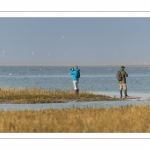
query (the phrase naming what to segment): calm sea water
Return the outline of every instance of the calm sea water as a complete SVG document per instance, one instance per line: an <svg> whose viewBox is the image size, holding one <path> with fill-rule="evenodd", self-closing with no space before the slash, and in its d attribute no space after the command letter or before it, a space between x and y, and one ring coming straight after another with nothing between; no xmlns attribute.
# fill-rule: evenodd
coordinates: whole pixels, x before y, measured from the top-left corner
<svg viewBox="0 0 150 150"><path fill-rule="evenodd" d="M15 67L9 66L11 67L0 67L0 87L6 87L17 88L21 87L30 88L37 87L41 88L55 90L53 89L68 90L73 90L71 76L69 75L70 67ZM80 67L81 71L81 76L79 86L80 86L80 90L84 91L99 92L118 92L118 83L116 77L116 72L121 68L117 67ZM135 93L147 94L150 93L150 67L126 67L125 69L129 76L127 79L128 92Z"/></svg>
<svg viewBox="0 0 150 150"><path fill-rule="evenodd" d="M69 76L70 68L71 67L43 67L45 66L38 67L26 66L28 67L8 66L1 66L0 69L0 88L4 87L17 88L21 87L28 88L32 88L37 87L45 89L56 90L73 90L72 81L70 74ZM118 82L116 78L116 72L121 68L119 67L80 67L81 73L81 77L79 83L79 89L82 91L89 91L95 93L103 94L113 96L119 96L119 87ZM128 96L139 97L150 97L150 67L126 67L125 70L128 74L129 76L127 79Z"/></svg>

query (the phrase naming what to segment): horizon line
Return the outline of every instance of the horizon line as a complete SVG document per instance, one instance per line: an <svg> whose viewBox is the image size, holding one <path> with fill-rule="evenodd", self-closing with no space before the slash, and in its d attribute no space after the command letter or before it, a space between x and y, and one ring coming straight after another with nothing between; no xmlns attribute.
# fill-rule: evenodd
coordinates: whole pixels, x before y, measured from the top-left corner
<svg viewBox="0 0 150 150"><path fill-rule="evenodd" d="M150 62L0 62L0 66L72 66L76 65L81 66L121 66L123 65L126 66L124 65L129 66L150 66Z"/></svg>

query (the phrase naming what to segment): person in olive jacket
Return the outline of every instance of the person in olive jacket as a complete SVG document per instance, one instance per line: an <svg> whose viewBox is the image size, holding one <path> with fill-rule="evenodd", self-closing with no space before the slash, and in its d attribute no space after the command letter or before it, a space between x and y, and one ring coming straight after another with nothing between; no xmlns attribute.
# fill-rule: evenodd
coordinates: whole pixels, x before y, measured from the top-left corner
<svg viewBox="0 0 150 150"><path fill-rule="evenodd" d="M128 77L128 75L124 69L126 67L122 66L121 65L120 71L122 76L122 80L120 82L119 80L120 92L120 98L122 98L122 90L124 90L125 99L128 95L127 94L127 88L126 77Z"/></svg>

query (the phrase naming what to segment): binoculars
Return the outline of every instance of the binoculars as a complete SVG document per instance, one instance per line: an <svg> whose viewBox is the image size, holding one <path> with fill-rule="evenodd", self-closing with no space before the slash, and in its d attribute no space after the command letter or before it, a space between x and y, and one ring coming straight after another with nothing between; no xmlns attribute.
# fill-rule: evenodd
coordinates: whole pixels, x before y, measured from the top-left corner
<svg viewBox="0 0 150 150"><path fill-rule="evenodd" d="M74 70L73 66L70 70Z"/></svg>

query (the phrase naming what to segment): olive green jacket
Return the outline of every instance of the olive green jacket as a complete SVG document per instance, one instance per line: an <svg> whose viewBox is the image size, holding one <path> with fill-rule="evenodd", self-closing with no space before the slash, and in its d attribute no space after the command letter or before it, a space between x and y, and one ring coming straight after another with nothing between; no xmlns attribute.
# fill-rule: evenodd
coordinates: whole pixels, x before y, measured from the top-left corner
<svg viewBox="0 0 150 150"><path fill-rule="evenodd" d="M123 78L122 81L119 81L119 84L126 83L126 77L128 77L128 74L126 73L127 72L121 69L120 71L122 75Z"/></svg>

